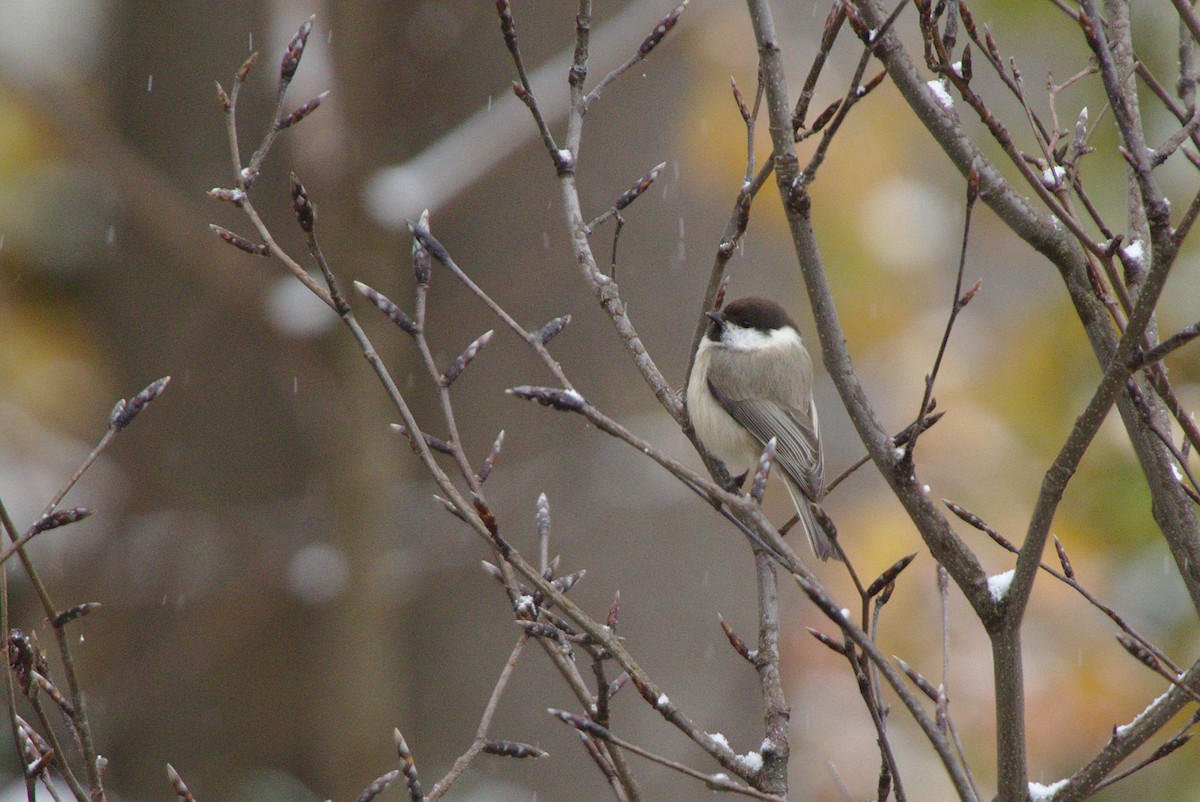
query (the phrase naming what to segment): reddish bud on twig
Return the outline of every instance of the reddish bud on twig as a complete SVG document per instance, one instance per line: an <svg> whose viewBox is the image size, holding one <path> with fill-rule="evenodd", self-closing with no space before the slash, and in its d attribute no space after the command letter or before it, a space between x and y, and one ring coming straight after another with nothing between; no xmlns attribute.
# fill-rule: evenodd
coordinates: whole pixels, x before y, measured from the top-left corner
<svg viewBox="0 0 1200 802"><path fill-rule="evenodd" d="M684 1L664 17L650 34L637 49L640 56L645 57L655 48L677 23L687 4L687 0Z"/></svg>
<svg viewBox="0 0 1200 802"><path fill-rule="evenodd" d="M394 770L379 777L366 787L360 795L357 802L370 802L387 788L400 774L400 770Z"/></svg>
<svg viewBox="0 0 1200 802"><path fill-rule="evenodd" d="M476 475L477 479L481 484L486 481L493 469L502 449L505 436L504 430L500 430L488 454L484 460Z"/></svg>
<svg viewBox="0 0 1200 802"><path fill-rule="evenodd" d="M564 411L578 411L582 410L586 402L580 394L574 391L547 387L519 386L506 390L510 394L528 400L536 401L542 405Z"/></svg>
<svg viewBox="0 0 1200 802"><path fill-rule="evenodd" d="M630 674L630 679L642 698L648 702L652 707L657 707L658 695L647 684L634 674Z"/></svg>
<svg viewBox="0 0 1200 802"><path fill-rule="evenodd" d="M47 762L47 755L39 753L32 741L25 732L20 732L21 752L24 759L24 776L28 779L36 779L43 771Z"/></svg>
<svg viewBox="0 0 1200 802"><path fill-rule="evenodd" d="M44 773L49 765L54 756L52 751L41 755L27 765L25 773L26 777L37 777Z"/></svg>
<svg viewBox="0 0 1200 802"><path fill-rule="evenodd" d="M415 275L417 283L422 286L428 285L431 274L431 256L444 263L450 260L447 250L433 237L428 228L429 220L429 211L425 210L416 224L407 220L407 225L414 239L412 254Z"/></svg>
<svg viewBox="0 0 1200 802"><path fill-rule="evenodd" d="M744 659L753 664L755 663L754 655L744 641L737 634L732 627L723 617L719 615L719 623L724 633L732 648Z"/></svg>
<svg viewBox="0 0 1200 802"><path fill-rule="evenodd" d="M896 562L877 577L866 590L867 599L873 597L896 579L899 575L912 561L917 555L917 553L910 553Z"/></svg>
<svg viewBox="0 0 1200 802"><path fill-rule="evenodd" d="M110 415L109 428L115 430L119 430L129 425L136 416L165 390L170 380L170 376L165 376L153 382L136 395L127 400L120 400L116 405Z"/></svg>
<svg viewBox="0 0 1200 802"><path fill-rule="evenodd" d="M850 25L854 33L866 44L871 44L871 33L857 8L851 3L843 3L843 8L847 21Z"/></svg>
<svg viewBox="0 0 1200 802"><path fill-rule="evenodd" d="M1169 755L1187 743L1195 733L1194 731L1188 731L1170 739L1155 750L1149 758L1149 762L1157 761Z"/></svg>
<svg viewBox="0 0 1200 802"><path fill-rule="evenodd" d="M315 224L316 216L315 207L307 196L307 192L295 173L291 173L291 192L293 200L294 211L300 228L306 233L312 233Z"/></svg>
<svg viewBox="0 0 1200 802"><path fill-rule="evenodd" d="M547 712L569 725L582 732L606 742L611 740L611 733L605 728L588 719L563 710L548 708Z"/></svg>
<svg viewBox="0 0 1200 802"><path fill-rule="evenodd" d="M26 721L21 716L14 714L15 719L21 735L30 740L35 747L37 752L44 754L51 752L51 748L48 742Z"/></svg>
<svg viewBox="0 0 1200 802"><path fill-rule="evenodd" d="M511 11L511 5L509 0L497 0L496 5L501 27L506 43L510 50L514 48L516 44L516 39L515 26Z"/></svg>
<svg viewBox="0 0 1200 802"><path fill-rule="evenodd" d="M947 499L942 499L944 504L958 517L973 527L985 533L1002 547L1013 553L1018 553L1018 549L1009 541L998 533L979 517L962 507Z"/></svg>
<svg viewBox="0 0 1200 802"><path fill-rule="evenodd" d="M101 603L88 602L76 605L58 614L52 621L52 626L57 629L61 628L67 624L79 618L84 617L100 607Z"/></svg>
<svg viewBox="0 0 1200 802"><path fill-rule="evenodd" d="M1074 579L1075 574L1064 547L1056 534L1053 538L1056 550L1065 576L1069 579Z"/></svg>
<svg viewBox="0 0 1200 802"><path fill-rule="evenodd" d="M427 433L422 432L422 437L426 444L430 449L444 454L451 455L455 453L454 448L451 444L442 439ZM390 428L405 437L409 439L409 431L405 425L398 423L391 423ZM417 451L415 445L412 450Z"/></svg>
<svg viewBox="0 0 1200 802"><path fill-rule="evenodd" d="M359 281L355 281L354 285L357 291L379 309L394 323L411 336L415 336L420 333L420 329L414 321L393 302L381 293Z"/></svg>
<svg viewBox="0 0 1200 802"><path fill-rule="evenodd" d="M618 589L614 595L614 599L610 606L606 620L606 624L610 631L615 632L618 623L620 608L620 592Z"/></svg>
<svg viewBox="0 0 1200 802"><path fill-rule="evenodd" d="M486 740L482 746L482 751L487 754L522 759L530 758L535 759L547 756L548 753L527 743L504 740Z"/></svg>
<svg viewBox="0 0 1200 802"><path fill-rule="evenodd" d="M960 310L971 302L981 287L982 282L982 278L980 278L962 295L958 302L958 307Z"/></svg>
<svg viewBox="0 0 1200 802"><path fill-rule="evenodd" d="M729 282L729 278L727 275L722 281L714 298L713 311L720 311L723 306Z"/></svg>
<svg viewBox="0 0 1200 802"><path fill-rule="evenodd" d="M553 319L546 323L534 336L544 345L559 333L571 322L571 315L564 315Z"/></svg>
<svg viewBox="0 0 1200 802"><path fill-rule="evenodd" d="M464 515L453 502L434 493L433 498L437 501L449 512L457 518L465 522L467 520Z"/></svg>
<svg viewBox="0 0 1200 802"><path fill-rule="evenodd" d="M938 702L939 694L932 684L918 672L898 657L894 657L901 669L920 690L933 701Z"/></svg>
<svg viewBox="0 0 1200 802"><path fill-rule="evenodd" d="M238 69L235 73L235 82L240 83L244 82L250 70L254 64L259 54L257 51L251 53Z"/></svg>
<svg viewBox="0 0 1200 802"><path fill-rule="evenodd" d="M503 573L499 567L485 560L481 560L481 566L486 573L498 582L502 584L505 582ZM518 592L524 596L532 596L534 591L524 584L518 581L517 586Z"/></svg>
<svg viewBox="0 0 1200 802"><path fill-rule="evenodd" d="M92 515L92 511L85 507L77 507L68 510L60 511L43 516L33 525L32 529L39 533L73 523Z"/></svg>
<svg viewBox="0 0 1200 802"><path fill-rule="evenodd" d="M649 188L657 178L666 164L666 162L661 162L650 171L639 179L634 185L619 197L614 206L617 211L621 211L628 206Z"/></svg>
<svg viewBox="0 0 1200 802"><path fill-rule="evenodd" d="M168 778L180 802L195 802L195 798L172 765L167 763L167 772Z"/></svg>
<svg viewBox="0 0 1200 802"><path fill-rule="evenodd" d="M420 238L414 237L411 249L411 257L413 265L415 278L418 286L423 287L428 286L432 270L432 264L429 252L421 243ZM428 232L429 212L426 208L421 214L418 224L421 230Z"/></svg>
<svg viewBox="0 0 1200 802"><path fill-rule="evenodd" d="M210 189L207 194L211 197L215 199L231 203L240 208L246 197L245 193L239 189L218 188Z"/></svg>
<svg viewBox="0 0 1200 802"><path fill-rule="evenodd" d="M16 676L20 688L23 693L28 694L31 680L30 675L34 671L35 659L34 648L29 637L22 630L14 628L9 634L8 641L7 656L8 666Z"/></svg>
<svg viewBox="0 0 1200 802"><path fill-rule="evenodd" d="M592 645L598 644L598 640L589 634L581 632L573 627L570 622L547 609L543 608L542 613L548 622L561 632L570 642Z"/></svg>
<svg viewBox="0 0 1200 802"><path fill-rule="evenodd" d="M32 680L42 692L46 693L68 718L73 720L75 716L75 710L73 706L62 694L52 682L40 673L36 671L32 671L30 675Z"/></svg>
<svg viewBox="0 0 1200 802"><path fill-rule="evenodd" d="M496 536L499 532L498 522L485 499L476 493L472 493L472 500L476 511L485 527L491 535Z"/></svg>
<svg viewBox="0 0 1200 802"><path fill-rule="evenodd" d="M1149 668L1159 673L1163 673L1164 670L1156 656L1148 649L1133 638L1123 633L1116 636L1118 641L1127 652Z"/></svg>
<svg viewBox="0 0 1200 802"><path fill-rule="evenodd" d="M21 751L25 759L24 771L27 778L35 778L41 776L54 756L54 752L47 741L23 719L18 715L14 715L18 729L18 738L20 742Z"/></svg>
<svg viewBox="0 0 1200 802"><path fill-rule="evenodd" d="M973 74L971 44L967 44L964 48L961 60L960 74L964 81L968 83L972 80Z"/></svg>
<svg viewBox="0 0 1200 802"><path fill-rule="evenodd" d="M750 185L744 184L738 196L736 203L736 238L740 239L747 229L752 201L753 200L750 190ZM737 240L727 238L722 240L720 247L722 255L727 258L731 255ZM728 281L727 277L724 283Z"/></svg>
<svg viewBox="0 0 1200 802"><path fill-rule="evenodd" d="M843 100L839 99L834 101L822 111L814 121L810 129L812 133L819 133L833 117L841 107L842 101Z"/></svg>
<svg viewBox="0 0 1200 802"><path fill-rule="evenodd" d="M232 107L231 101L228 95L221 85L219 81L214 81L219 101L221 102L223 109L227 112L231 111Z"/></svg>
<svg viewBox="0 0 1200 802"><path fill-rule="evenodd" d="M481 560L481 565L484 571L495 580L503 583L504 580L503 575L499 568L495 565L485 560Z"/></svg>
<svg viewBox="0 0 1200 802"><path fill-rule="evenodd" d="M751 120L751 112L745 101L741 92L737 85L736 81L731 75L730 82L734 98L740 113L745 123L749 124Z"/></svg>
<svg viewBox="0 0 1200 802"><path fill-rule="evenodd" d="M959 0L958 11L964 28L972 40L977 40L977 32L973 16L966 4L963 0Z"/></svg>
<svg viewBox="0 0 1200 802"><path fill-rule="evenodd" d="M980 181L979 174L976 168L972 167L968 172L967 181L967 202L968 206L972 205L978 197Z"/></svg>
<svg viewBox="0 0 1200 802"><path fill-rule="evenodd" d="M814 638L833 651L842 655L847 655L848 646L845 642L839 641L824 633L809 626L807 630Z"/></svg>
<svg viewBox="0 0 1200 802"><path fill-rule="evenodd" d="M264 256L268 256L270 252L268 246L263 243L255 243L229 230L215 224L210 224L210 229L226 242L237 248L253 255Z"/></svg>
<svg viewBox="0 0 1200 802"><path fill-rule="evenodd" d="M400 730L397 727L394 731L394 739L398 756L402 764L402 769L412 802L422 802L424 796L421 790L418 775L413 756Z"/></svg>
<svg viewBox="0 0 1200 802"><path fill-rule="evenodd" d="M773 436L767 443L761 454L756 466L750 491L750 495L757 503L761 504L777 448L777 439Z"/></svg>
<svg viewBox="0 0 1200 802"><path fill-rule="evenodd" d="M293 78L297 69L315 20L315 14L301 25L298 31L292 39L282 60L280 70L280 92L284 90Z"/></svg>
<svg viewBox="0 0 1200 802"><path fill-rule="evenodd" d="M950 8L950 12L947 16L947 20L943 37L945 47L948 52L952 52L957 42L957 29L958 25L957 8L957 3L955 6Z"/></svg>
<svg viewBox="0 0 1200 802"><path fill-rule="evenodd" d="M323 102L331 92L327 90L296 109L277 123L277 129L282 130L291 127L302 120L318 108L322 102Z"/></svg>
<svg viewBox="0 0 1200 802"><path fill-rule="evenodd" d="M1076 122L1073 143L1073 148L1078 152L1082 153L1086 146L1087 136L1088 110L1085 105L1081 110Z"/></svg>
<svg viewBox="0 0 1200 802"><path fill-rule="evenodd" d="M441 377L440 382L443 387L450 387L465 369L478 355L493 337L494 330L489 330L471 343L467 347L446 370Z"/></svg>
<svg viewBox="0 0 1200 802"><path fill-rule="evenodd" d="M984 29L986 47L994 63L998 65L1002 65L1002 58L990 29L985 24Z"/></svg>
<svg viewBox="0 0 1200 802"><path fill-rule="evenodd" d="M573 573L554 580L551 584L561 593L565 594L579 581L586 576L586 569L582 569Z"/></svg>

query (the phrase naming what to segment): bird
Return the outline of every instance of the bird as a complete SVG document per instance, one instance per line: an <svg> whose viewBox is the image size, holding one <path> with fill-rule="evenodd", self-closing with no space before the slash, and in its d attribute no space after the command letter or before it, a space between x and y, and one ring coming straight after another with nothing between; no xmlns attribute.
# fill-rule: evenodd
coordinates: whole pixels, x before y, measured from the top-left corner
<svg viewBox="0 0 1200 802"><path fill-rule="evenodd" d="M819 503L824 495L824 463L817 412L812 396L813 364L794 321L780 304L765 297L745 297L726 304L723 309L707 312L710 322L696 354L686 392L687 408L699 443L736 474L755 466L770 439L776 440L775 458L814 554L823 561L841 558L828 534L815 519L809 503Z"/></svg>

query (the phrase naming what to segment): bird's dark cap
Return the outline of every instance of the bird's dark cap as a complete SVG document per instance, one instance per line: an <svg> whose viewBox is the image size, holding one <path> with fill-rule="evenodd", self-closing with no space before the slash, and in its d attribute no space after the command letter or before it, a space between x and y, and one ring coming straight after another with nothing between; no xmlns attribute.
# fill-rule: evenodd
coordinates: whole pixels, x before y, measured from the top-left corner
<svg viewBox="0 0 1200 802"><path fill-rule="evenodd" d="M767 332L789 326L798 331L798 327L784 308L772 300L760 297L747 297L728 303L720 313L724 322L744 328L749 328Z"/></svg>

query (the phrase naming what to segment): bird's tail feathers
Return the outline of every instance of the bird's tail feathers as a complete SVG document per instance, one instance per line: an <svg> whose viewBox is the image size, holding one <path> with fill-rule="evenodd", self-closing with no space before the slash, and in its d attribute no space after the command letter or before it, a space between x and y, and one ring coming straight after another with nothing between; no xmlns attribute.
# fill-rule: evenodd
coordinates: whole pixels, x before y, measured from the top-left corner
<svg viewBox="0 0 1200 802"><path fill-rule="evenodd" d="M800 524L803 528L814 554L822 561L827 561L832 558L841 561L841 557L833 542L815 517L810 507L810 500L790 480L785 482L799 516Z"/></svg>

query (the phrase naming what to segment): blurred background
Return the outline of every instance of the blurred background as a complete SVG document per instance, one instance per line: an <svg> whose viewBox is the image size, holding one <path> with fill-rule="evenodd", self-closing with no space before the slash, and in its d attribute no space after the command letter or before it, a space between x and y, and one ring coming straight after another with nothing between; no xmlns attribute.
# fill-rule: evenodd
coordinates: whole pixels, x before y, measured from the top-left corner
<svg viewBox="0 0 1200 802"><path fill-rule="evenodd" d="M288 106L332 89L321 109L280 139L252 196L280 243L303 255L287 192L288 171L298 172L318 207L325 251L344 283L358 278L410 307L413 282L402 220L431 207L433 231L472 276L526 326L572 314L552 348L584 396L672 454L700 464L639 378L573 264L552 168L527 113L511 99L512 68L491 4L456 0L388 2L0 0L0 496L24 529L102 435L112 403L166 374L173 382L66 500L97 510L87 522L40 537L33 551L59 607L95 600L104 608L71 629L113 798L170 799L163 766L170 760L201 800L348 799L396 764L390 731L403 729L428 788L469 744L491 688L518 635L503 593L478 567L487 550L431 498L435 487L388 424L398 418L344 329L275 263L231 249L207 230L212 221L249 235L247 220L204 192L234 183L223 116L215 94L252 50L263 51L241 97L241 153L253 152L273 107L278 58L301 21L318 15ZM739 534L650 462L573 418L507 397L504 388L549 379L538 360L445 273L434 271L430 338L443 364L488 328L497 338L453 388L465 444L477 462L503 427L507 446L487 487L509 538L528 553L535 547L534 500L547 492L564 571L589 571L572 595L599 616L619 589L626 644L683 710L742 753L760 747L761 709L754 672L727 647L717 613L751 641L755 630L752 559ZM745 133L729 90L730 75L752 97L757 57L742 4L694 0L665 44L606 91L587 118L578 178L586 213L599 214L638 177L665 160L659 182L625 213L616 277L647 347L670 381L680 383L716 245L745 170ZM954 499L1019 541L1042 475L1100 375L1055 271L979 205L965 277L984 286L958 323L935 394L947 417L921 441L919 472L935 496ZM849 116L814 187L815 221L852 352L874 404L895 431L914 417L950 306L964 208L964 184L886 82ZM1071 591L1044 578L1035 589L1025 641L1031 779L1049 783L1070 773L1165 688L1114 643L1115 627ZM1196 619L1153 524L1142 476L1113 419L1075 477L1054 526L1084 584L1185 665L1198 653ZM832 800L873 794L879 766L873 731L846 665L805 631L830 628L794 588L785 587L785 669L792 714L794 798ZM451 793L462 800L603 800L608 792L571 732L543 711L574 702L541 653L525 651L490 733L547 749L540 762L480 756ZM941 680L941 618L932 560L881 480L866 467L827 502L859 571L870 578L909 551L919 552L881 618L881 648ZM1048 3L975 2L971 8L1023 70L1033 105L1047 115L1045 79L1065 80L1087 64L1078 31ZM992 786L993 720L988 642L959 593L950 590L951 708L986 794ZM771 294L792 308L811 344L815 335L773 185L766 187L730 271L732 295ZM566 93L562 53L572 46L574 3L536 4L514 10L527 64L551 77L540 98L558 132ZM596 2L591 81L631 54L672 2ZM360 316L429 431L442 433L432 391L407 338L362 304ZM628 689L615 700L614 728L625 737L707 771L717 769ZM893 740L911 799L947 799L951 790L934 755L897 705ZM776 8L794 95L812 58L828 5L805 0ZM1123 230L1124 172L1112 131L1102 124L1083 178L1115 229ZM1101 798L1196 798L1200 772L1187 754L1156 765ZM1135 7L1139 54L1172 86L1178 21L1166 2ZM862 449L824 373L817 386L830 476L859 457ZM1165 333L1196 320L1199 276L1191 247L1168 285L1160 320ZM830 59L812 114L843 94L861 48L846 32ZM710 792L634 758L649 799L699 799ZM1035 151L1023 115L980 65L974 72L1023 149ZM14 625L50 636L27 581L13 568ZM1083 106L1103 108L1096 77L1059 94L1057 112L1068 129ZM1169 363L1184 400L1200 407L1200 366L1189 348ZM1179 154L1160 171L1180 211L1197 181ZM1012 568L1011 555L963 527L991 574ZM1152 143L1178 127L1148 96L1142 102ZM853 591L838 565L816 568L847 604ZM19 788L15 754L0 726L0 767ZM767 509L780 522L789 515L786 494L772 486ZM601 259L611 253L611 226L592 239ZM916 16L906 11L898 24L912 44Z"/></svg>

